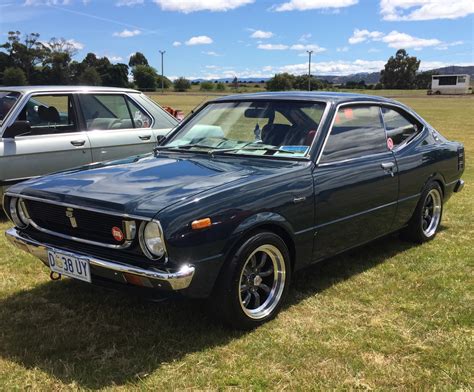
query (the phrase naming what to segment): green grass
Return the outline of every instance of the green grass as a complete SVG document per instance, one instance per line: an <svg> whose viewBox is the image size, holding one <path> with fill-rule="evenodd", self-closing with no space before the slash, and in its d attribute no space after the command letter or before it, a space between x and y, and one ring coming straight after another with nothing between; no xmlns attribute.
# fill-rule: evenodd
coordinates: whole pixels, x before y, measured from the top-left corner
<svg viewBox="0 0 474 392"><path fill-rule="evenodd" d="M466 184L464 191L454 196L446 206L441 230L434 241L418 246L403 242L393 235L315 266L295 276L288 304L275 320L252 332L242 333L226 329L205 317L203 302L185 300L151 303L123 294L111 292L69 280L53 282L40 262L0 240L0 389L66 390L85 389L118 389L159 390L193 389L312 390L330 389L473 390L473 333L474 201L474 170L469 161L474 154L474 98L414 97L410 96L400 99L415 109L446 136L464 142L468 161L464 177ZM167 95L156 97L160 103L188 109L202 101L203 96ZM10 223L2 222L0 228L5 230Z"/></svg>

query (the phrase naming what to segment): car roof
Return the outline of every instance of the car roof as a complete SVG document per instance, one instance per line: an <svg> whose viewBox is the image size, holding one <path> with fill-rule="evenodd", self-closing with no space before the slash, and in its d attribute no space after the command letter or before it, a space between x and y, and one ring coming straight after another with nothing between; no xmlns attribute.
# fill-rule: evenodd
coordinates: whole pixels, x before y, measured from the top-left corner
<svg viewBox="0 0 474 392"><path fill-rule="evenodd" d="M78 86L56 85L45 85L41 86L4 86L0 87L0 91L11 91L23 93L40 92L83 92L87 91L102 92L130 92L139 93L141 92L133 89L112 87L92 86Z"/></svg>
<svg viewBox="0 0 474 392"><path fill-rule="evenodd" d="M314 101L338 103L360 101L364 101L392 103L400 104L399 102L383 97L354 93L332 92L325 92L317 91L313 92L295 91L288 91L286 92L269 92L231 95L222 97L212 100L212 102L229 101L267 100L293 100Z"/></svg>

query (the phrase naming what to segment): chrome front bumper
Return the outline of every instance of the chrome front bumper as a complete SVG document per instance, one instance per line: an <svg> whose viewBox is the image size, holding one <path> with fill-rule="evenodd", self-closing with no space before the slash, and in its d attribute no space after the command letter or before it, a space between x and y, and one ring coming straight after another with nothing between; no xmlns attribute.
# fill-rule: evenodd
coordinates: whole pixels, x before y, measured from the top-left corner
<svg viewBox="0 0 474 392"><path fill-rule="evenodd" d="M183 265L179 270L173 271L166 271L155 269L145 269L123 263L110 261L101 259L85 254L77 253L39 242L21 233L14 228L7 230L5 234L8 240L15 246L20 249L32 254L41 260L44 264L48 265L48 250L59 252L65 254L71 254L77 257L84 257L88 259L92 270L92 275L96 274L103 277L111 277L115 280L123 283L127 283L126 274L146 278L150 281L152 287L168 290L181 290L187 288L190 284L194 275L195 267L188 265Z"/></svg>

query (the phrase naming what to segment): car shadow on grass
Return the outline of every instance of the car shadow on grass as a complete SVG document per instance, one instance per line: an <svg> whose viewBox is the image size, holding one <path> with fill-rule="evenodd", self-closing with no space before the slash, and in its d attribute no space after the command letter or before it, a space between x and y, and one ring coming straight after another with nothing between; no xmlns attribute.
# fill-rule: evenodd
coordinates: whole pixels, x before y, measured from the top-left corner
<svg viewBox="0 0 474 392"><path fill-rule="evenodd" d="M27 291L21 291L0 300L0 355L29 369L38 368L65 383L73 383L84 388L99 388L136 381L165 365L192 353L223 345L242 336L244 332L235 331L222 326L206 316L204 301L188 300L171 300L158 303L148 302L139 298L70 280L56 282L48 282ZM400 240L395 234L323 262L296 274L287 304L289 306L382 263L393 256L410 248L414 245Z"/></svg>

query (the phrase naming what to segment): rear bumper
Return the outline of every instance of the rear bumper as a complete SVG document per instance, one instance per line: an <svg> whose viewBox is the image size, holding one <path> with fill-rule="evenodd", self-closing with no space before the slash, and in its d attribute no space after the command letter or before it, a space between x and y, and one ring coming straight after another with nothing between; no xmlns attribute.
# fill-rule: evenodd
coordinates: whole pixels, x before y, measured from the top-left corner
<svg viewBox="0 0 474 392"><path fill-rule="evenodd" d="M14 228L6 230L6 237L14 246L31 254L37 257L46 265L48 265L48 250L69 254L78 257L84 257L88 259L91 267L92 283L94 283L94 275L117 282L126 284L131 280L126 277L134 276L140 278L144 286L163 290L174 291L186 289L191 283L193 279L195 271L195 267L190 265L183 265L179 270L172 270L146 269L123 263L106 260L78 252L71 252L46 243L42 243L33 239Z"/></svg>
<svg viewBox="0 0 474 392"><path fill-rule="evenodd" d="M454 192L456 193L461 192L464 187L465 184L463 180L461 179L459 179L456 183L454 187Z"/></svg>

